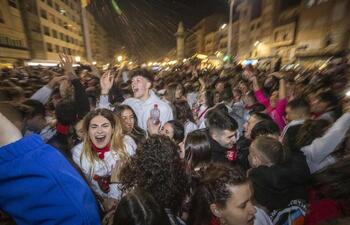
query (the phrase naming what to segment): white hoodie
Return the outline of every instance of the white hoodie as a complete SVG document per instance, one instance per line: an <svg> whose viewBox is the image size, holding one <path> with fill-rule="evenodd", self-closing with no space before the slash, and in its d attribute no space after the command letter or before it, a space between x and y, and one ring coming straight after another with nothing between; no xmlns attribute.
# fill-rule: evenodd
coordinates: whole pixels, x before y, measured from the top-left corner
<svg viewBox="0 0 350 225"><path fill-rule="evenodd" d="M128 105L133 109L136 114L138 121L138 126L146 131L147 131L147 121L150 116L150 112L155 107L153 106L157 104L160 111L160 119L161 125L164 125L167 121L172 120L173 120L173 114L172 109L167 103L163 101L157 96L155 94L153 91L150 91L150 95L148 99L144 102L136 98L130 98L125 100L122 104Z"/></svg>

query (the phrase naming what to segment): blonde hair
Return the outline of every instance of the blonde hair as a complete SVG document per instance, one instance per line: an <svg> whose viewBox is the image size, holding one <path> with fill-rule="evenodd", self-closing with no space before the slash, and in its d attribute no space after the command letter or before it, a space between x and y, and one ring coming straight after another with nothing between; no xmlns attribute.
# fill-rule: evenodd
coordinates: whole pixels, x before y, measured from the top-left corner
<svg viewBox="0 0 350 225"><path fill-rule="evenodd" d="M80 157L80 164L84 156L87 160L87 161L92 163L92 167L91 167L89 172L90 176L93 174L94 170L93 162L104 161L99 158L97 153L92 149L92 143L88 131L91 120L97 116L101 116L107 119L111 124L113 130L110 143L110 151L118 155L123 162L129 160L129 156L127 152L126 148L124 144L124 134L121 121L119 117L117 116L111 111L107 109L97 109L94 111L92 111L84 117L84 121L83 125L84 135L83 146L82 153Z"/></svg>

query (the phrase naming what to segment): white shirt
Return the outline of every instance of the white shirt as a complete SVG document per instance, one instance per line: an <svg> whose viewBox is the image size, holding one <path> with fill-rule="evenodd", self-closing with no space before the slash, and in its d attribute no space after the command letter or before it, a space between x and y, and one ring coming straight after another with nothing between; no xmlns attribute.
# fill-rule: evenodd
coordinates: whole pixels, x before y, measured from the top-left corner
<svg viewBox="0 0 350 225"><path fill-rule="evenodd" d="M109 198L120 199L121 197L121 192L118 184L110 184L110 190L108 193L104 193L100 188L97 181L93 180L94 174L102 177L111 175L113 169L120 159L118 154L114 151L110 151L105 153L103 160L99 160L97 161L91 162L85 157L81 157L83 146L82 142L72 149L72 156L74 161L81 169L83 173L88 180L91 184L92 189L99 195L105 198ZM123 141L124 139L124 144L127 152L130 156L134 154L136 150L137 146L133 139L129 136L125 135Z"/></svg>
<svg viewBox="0 0 350 225"><path fill-rule="evenodd" d="M344 140L346 134L349 129L350 125L350 113L344 113L326 132L323 136L314 140L310 145L302 147L301 150L304 154L311 173L312 174L325 168L330 165L335 164L336 160L331 154L335 151L337 146Z"/></svg>
<svg viewBox="0 0 350 225"><path fill-rule="evenodd" d="M160 109L160 119L161 125L165 124L168 120L173 120L173 114L172 109L167 103L163 101L157 96L155 94L153 91L150 91L150 96L146 101L142 101L138 99L134 98L130 98L125 100L122 104L129 105L134 111L137 117L139 127L147 131L147 120L149 119L151 110L152 110L157 103L158 106L159 111Z"/></svg>
<svg viewBox="0 0 350 225"><path fill-rule="evenodd" d="M305 122L305 119L300 119L302 120L294 120L287 124L284 128L281 135L280 136L281 140L283 140L285 135L287 132L287 131L290 127L302 124Z"/></svg>
<svg viewBox="0 0 350 225"><path fill-rule="evenodd" d="M185 136L187 136L187 134L193 131L198 129L198 126L194 123L190 121L187 121L185 124L184 128L185 132Z"/></svg>

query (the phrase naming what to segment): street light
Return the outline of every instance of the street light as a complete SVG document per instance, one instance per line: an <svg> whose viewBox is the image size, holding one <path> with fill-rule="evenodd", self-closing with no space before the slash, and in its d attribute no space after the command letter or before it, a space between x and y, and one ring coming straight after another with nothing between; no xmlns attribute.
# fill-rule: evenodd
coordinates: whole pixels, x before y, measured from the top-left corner
<svg viewBox="0 0 350 225"><path fill-rule="evenodd" d="M75 60L78 64L81 60L81 57L80 56L76 56L75 59Z"/></svg>
<svg viewBox="0 0 350 225"><path fill-rule="evenodd" d="M226 28L227 24L226 23L224 24L219 28L222 30Z"/></svg>
<svg viewBox="0 0 350 225"><path fill-rule="evenodd" d="M118 56L117 59L118 62L120 62L124 59L123 58L122 56Z"/></svg>
<svg viewBox="0 0 350 225"><path fill-rule="evenodd" d="M233 16L233 12L234 0L229 0L230 2L230 11L229 20L228 35L228 39L227 54L230 58L232 54L231 48L232 44L232 28ZM227 61L230 63L230 60Z"/></svg>

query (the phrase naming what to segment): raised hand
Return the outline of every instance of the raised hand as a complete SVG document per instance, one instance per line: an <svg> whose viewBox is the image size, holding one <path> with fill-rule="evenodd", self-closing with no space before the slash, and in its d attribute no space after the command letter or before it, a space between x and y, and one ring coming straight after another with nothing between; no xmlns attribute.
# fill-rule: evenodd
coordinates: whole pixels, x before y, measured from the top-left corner
<svg viewBox="0 0 350 225"><path fill-rule="evenodd" d="M280 79L284 78L285 74L280 72L275 72L268 75L269 76L273 76L279 79Z"/></svg>
<svg viewBox="0 0 350 225"><path fill-rule="evenodd" d="M47 83L48 87L51 87L49 88L53 89L59 84L63 81L67 79L67 77L65 76L55 76L55 78L54 76L48 84Z"/></svg>
<svg viewBox="0 0 350 225"><path fill-rule="evenodd" d="M114 80L114 76L110 70L107 70L102 76L100 80L101 92L102 95L107 95L112 87L113 85Z"/></svg>
<svg viewBox="0 0 350 225"><path fill-rule="evenodd" d="M72 56L68 56L67 54L59 54L60 59L60 63L66 74L70 80L77 78L77 77L74 71L73 66L74 61Z"/></svg>
<svg viewBox="0 0 350 225"><path fill-rule="evenodd" d="M154 124L153 120L151 119L153 118L149 118L147 121L147 128L149 135L154 135L159 134L159 132L161 125L160 123Z"/></svg>

